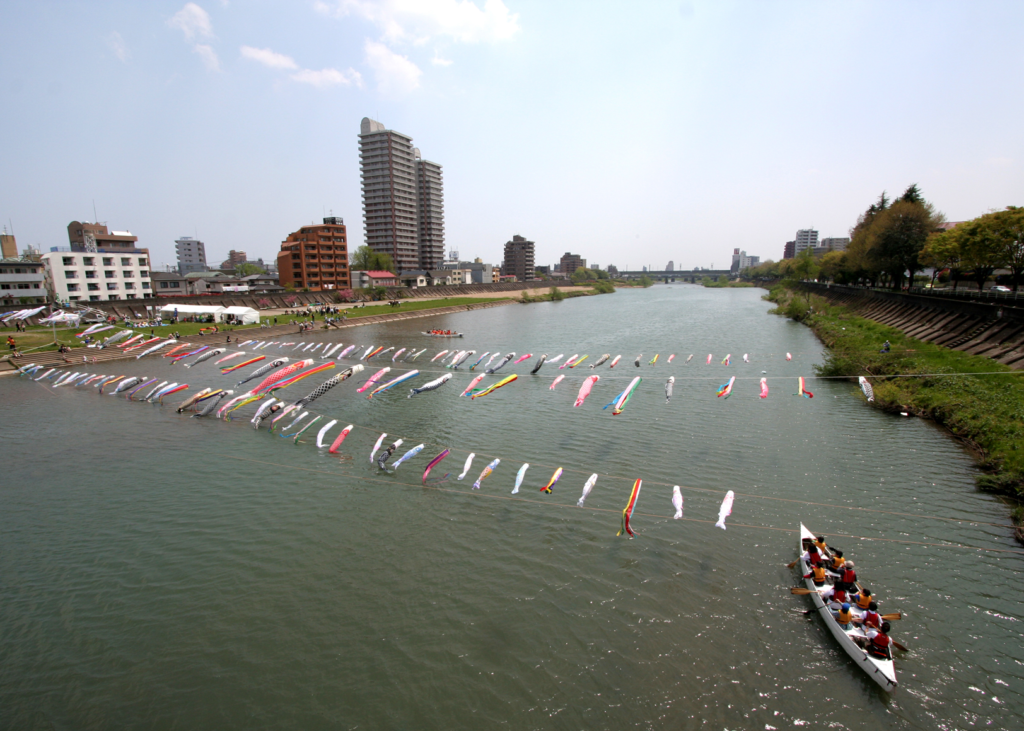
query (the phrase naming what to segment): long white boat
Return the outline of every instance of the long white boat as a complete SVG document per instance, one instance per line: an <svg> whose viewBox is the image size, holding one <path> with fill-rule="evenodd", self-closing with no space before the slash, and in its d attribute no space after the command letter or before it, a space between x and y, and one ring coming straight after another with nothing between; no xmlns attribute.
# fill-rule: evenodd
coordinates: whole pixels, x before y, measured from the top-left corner
<svg viewBox="0 0 1024 731"><path fill-rule="evenodd" d="M805 586L812 592L808 595L813 600L815 608L830 631L849 656L867 673L869 677L891 694L898 686L892 659L883 659L875 656L860 647L853 637L867 637L860 626L851 624L849 630L844 630L836 620L820 594L828 585L821 587L815 586L813 579L804 579ZM801 575L805 576L811 573L810 565L802 557L816 537L801 522L800 527L801 540L799 550ZM854 616L859 617L864 613L854 605L850 605Z"/></svg>

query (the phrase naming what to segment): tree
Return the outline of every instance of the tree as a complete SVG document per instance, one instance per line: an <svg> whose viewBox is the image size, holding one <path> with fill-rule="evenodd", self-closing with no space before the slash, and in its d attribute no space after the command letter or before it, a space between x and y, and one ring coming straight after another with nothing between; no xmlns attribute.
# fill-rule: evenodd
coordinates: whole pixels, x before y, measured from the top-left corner
<svg viewBox="0 0 1024 731"><path fill-rule="evenodd" d="M386 271L394 273L396 270L391 255L374 251L371 247L365 245L360 247L352 254L351 265L351 269L359 271Z"/></svg>
<svg viewBox="0 0 1024 731"><path fill-rule="evenodd" d="M255 274L261 274L265 273L265 270L254 263L248 262L243 262L236 265L235 270L236 276L241 277L249 276Z"/></svg>
<svg viewBox="0 0 1024 731"><path fill-rule="evenodd" d="M1017 292L1021 278L1024 273L1024 207L1008 206L1005 210L984 215L981 219L989 230L1001 252L1002 265L1011 271L1013 291Z"/></svg>
<svg viewBox="0 0 1024 731"><path fill-rule="evenodd" d="M647 288L652 286L653 282L650 277L646 274L642 274L637 281L642 287Z"/></svg>
<svg viewBox="0 0 1024 731"><path fill-rule="evenodd" d="M875 217L868 233L868 238L874 240L876 253L882 268L891 276L894 290L900 288L905 275L909 275L911 284L916 272L922 269L919 256L930 235L938 229L944 218L933 206L922 198L916 184L909 187L905 193L890 206Z"/></svg>
<svg viewBox="0 0 1024 731"><path fill-rule="evenodd" d="M980 217L959 225L955 230L959 232L961 239L961 250L963 254L963 266L971 271L970 277L978 284L979 291L983 289L985 283L991 276L994 270L1004 265L1003 253L998 240L993 230Z"/></svg>
<svg viewBox="0 0 1024 731"><path fill-rule="evenodd" d="M885 191L880 194L878 201L870 205L866 211L859 216L856 224L850 232L851 241L847 249L847 265L850 277L855 280L866 279L873 287L878 280L882 271L876 249L876 240L872 233L872 228L877 218L888 208L890 203Z"/></svg>
<svg viewBox="0 0 1024 731"><path fill-rule="evenodd" d="M803 281L812 280L816 278L820 268L814 258L812 249L807 248L791 260L790 272L791 276L798 280ZM805 297L809 307L810 290L805 288Z"/></svg>
<svg viewBox="0 0 1024 731"><path fill-rule="evenodd" d="M950 278L953 282L953 288L955 292L964 271L963 261L964 257L962 246L963 236L963 229L952 229L931 235L921 253L920 258L922 264L936 268L936 272L940 269L948 269Z"/></svg>
<svg viewBox="0 0 1024 731"><path fill-rule="evenodd" d="M845 271L845 253L840 251L830 251L823 255L820 262L820 276L826 279L832 279L833 281Z"/></svg>

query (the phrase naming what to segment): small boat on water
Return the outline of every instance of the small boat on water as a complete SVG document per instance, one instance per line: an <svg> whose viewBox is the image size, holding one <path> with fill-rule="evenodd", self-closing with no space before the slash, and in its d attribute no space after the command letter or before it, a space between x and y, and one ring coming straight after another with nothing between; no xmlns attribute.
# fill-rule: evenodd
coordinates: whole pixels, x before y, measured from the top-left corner
<svg viewBox="0 0 1024 731"><path fill-rule="evenodd" d="M431 337L454 338L461 338L464 336L463 333L442 333L422 332L422 335Z"/></svg>
<svg viewBox="0 0 1024 731"><path fill-rule="evenodd" d="M866 638L866 634L860 626L851 623L846 631L840 626L823 599L820 593L831 585L816 586L812 577L804 580L816 610L832 634L847 653L877 684L890 693L895 692L897 685L894 664L891 658L891 648L889 660L877 657L865 650L855 641L854 637ZM811 573L809 563L802 557L816 537L801 522L800 529L799 565L802 577ZM862 617L863 611L851 604L851 610L855 618ZM826 558L831 559L831 551L823 551Z"/></svg>

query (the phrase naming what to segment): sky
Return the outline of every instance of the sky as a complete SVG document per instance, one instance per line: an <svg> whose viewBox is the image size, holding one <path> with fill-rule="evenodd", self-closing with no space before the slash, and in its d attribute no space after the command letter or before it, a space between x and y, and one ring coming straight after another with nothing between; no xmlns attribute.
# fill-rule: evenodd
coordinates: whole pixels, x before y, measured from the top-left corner
<svg viewBox="0 0 1024 731"><path fill-rule="evenodd" d="M1024 67L1024 2L799 0L582 2L495 0L211 0L180 2L7 0L0 5L0 94L0 221L16 234L19 246L66 246L70 220L96 220L137 235L157 266L175 262L173 239L198 235L214 265L232 249L273 260L287 234L328 214L345 218L352 251L363 242L357 134L366 115L412 137L425 158L444 165L446 250L500 264L504 243L516 233L536 242L536 264L551 264L569 250L604 268L728 267L733 248L776 260L797 229L816 227L822 236L847 236L857 217L884 190L896 196L912 183L952 221L1024 203L1024 97L1018 90Z"/></svg>

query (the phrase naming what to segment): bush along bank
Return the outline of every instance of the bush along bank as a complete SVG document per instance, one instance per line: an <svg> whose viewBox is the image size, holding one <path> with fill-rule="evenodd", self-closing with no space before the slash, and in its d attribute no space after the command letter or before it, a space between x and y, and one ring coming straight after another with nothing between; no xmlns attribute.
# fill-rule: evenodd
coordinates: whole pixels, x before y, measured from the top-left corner
<svg viewBox="0 0 1024 731"><path fill-rule="evenodd" d="M568 298L613 293L615 292L615 288L610 282L602 281L591 282L592 289L588 290L580 290L576 289L567 291L563 291L553 285L548 293L532 296L524 290L519 301L523 303L528 303L554 301L560 301Z"/></svg>
<svg viewBox="0 0 1024 731"><path fill-rule="evenodd" d="M786 316L810 327L829 349L824 363L816 368L819 376L848 377L854 381L861 375L870 378L874 391L874 406L895 413L906 413L933 420L944 427L976 456L982 472L975 478L979 489L1011 497L1018 504L1013 512L1017 539L1024 542L1024 465L1024 374L990 359L942 347L908 337L899 330L856 316L827 300L780 284L772 288L764 298L777 304L771 313ZM881 353L881 345L888 339L891 352Z"/></svg>

